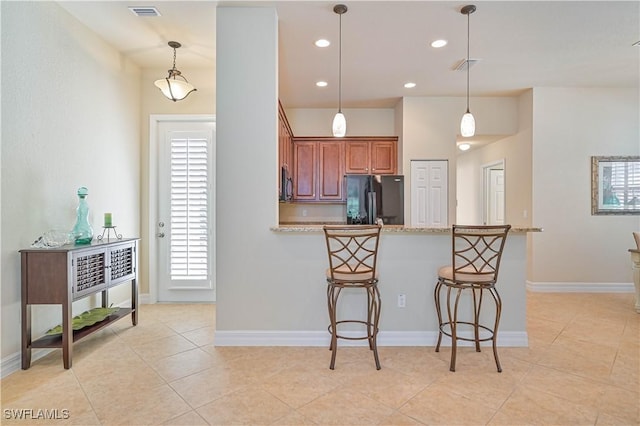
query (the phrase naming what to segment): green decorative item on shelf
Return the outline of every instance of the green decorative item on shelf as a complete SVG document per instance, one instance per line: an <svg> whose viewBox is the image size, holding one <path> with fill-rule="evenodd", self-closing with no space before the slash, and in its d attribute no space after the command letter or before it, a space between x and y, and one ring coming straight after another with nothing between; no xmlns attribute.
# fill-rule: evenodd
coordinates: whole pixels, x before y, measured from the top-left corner
<svg viewBox="0 0 640 426"><path fill-rule="evenodd" d="M90 244L93 238L93 230L88 220L89 208L86 198L88 194L88 189L85 187L80 187L77 192L79 199L79 204L77 208L77 218L76 223L72 231L72 234L75 240L75 244L83 245L84 244Z"/></svg>
<svg viewBox="0 0 640 426"><path fill-rule="evenodd" d="M116 312L121 308L117 307L110 307L106 308L102 307L98 307L82 313L72 319L72 326L73 330L79 330L85 327L90 326L104 320L110 315ZM48 335L62 334L62 325L59 325L45 332Z"/></svg>

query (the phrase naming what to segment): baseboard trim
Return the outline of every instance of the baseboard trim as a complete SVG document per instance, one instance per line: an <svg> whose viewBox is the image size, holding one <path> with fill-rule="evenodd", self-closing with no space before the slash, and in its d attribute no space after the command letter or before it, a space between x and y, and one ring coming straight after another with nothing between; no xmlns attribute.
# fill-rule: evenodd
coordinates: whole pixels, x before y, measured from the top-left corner
<svg viewBox="0 0 640 426"><path fill-rule="evenodd" d="M325 347L329 345L329 334L325 331L232 331L216 330L215 335L214 346L290 346ZM378 338L378 346L435 346L437 342L438 332L434 331L380 331ZM498 333L498 347L528 347L528 336L526 331L504 331ZM338 343L342 346L362 346L368 344L363 340L347 340L343 339ZM451 340L445 336L442 343L443 346L451 346ZM470 342L460 341L459 346L471 346ZM356 333L340 332L344 335L355 337ZM470 337L469 333L463 333L461 337ZM483 342L483 346L490 345L490 342Z"/></svg>
<svg viewBox="0 0 640 426"><path fill-rule="evenodd" d="M20 370L22 367L22 358L20 352L17 352L2 359L0 367L0 377L3 379L13 373ZM45 348L43 349L32 349L32 355L31 362L37 361L38 359L42 358L57 349L53 348Z"/></svg>
<svg viewBox="0 0 640 426"><path fill-rule="evenodd" d="M144 294L139 294L139 296L138 300L139 304L151 304L151 297L149 293L142 293Z"/></svg>
<svg viewBox="0 0 640 426"><path fill-rule="evenodd" d="M603 283L581 282L534 282L526 280L526 286L527 290L532 292L549 293L633 293L635 290L633 283Z"/></svg>

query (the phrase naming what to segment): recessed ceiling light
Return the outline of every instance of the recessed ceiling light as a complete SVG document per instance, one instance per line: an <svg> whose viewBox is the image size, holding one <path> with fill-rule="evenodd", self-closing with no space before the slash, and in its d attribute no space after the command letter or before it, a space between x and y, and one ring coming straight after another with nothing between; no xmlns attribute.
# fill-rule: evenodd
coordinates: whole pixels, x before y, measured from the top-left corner
<svg viewBox="0 0 640 426"><path fill-rule="evenodd" d="M458 146L458 147L461 151L465 151L470 149L471 145L468 143L463 143Z"/></svg>
<svg viewBox="0 0 640 426"><path fill-rule="evenodd" d="M412 88L416 87L416 83L412 82L408 82L404 84L404 87L407 88Z"/></svg>
<svg viewBox="0 0 640 426"><path fill-rule="evenodd" d="M329 41L325 39L318 39L320 40L316 40L314 44L318 47L324 48L322 47L327 47L331 44L330 41Z"/></svg>
<svg viewBox="0 0 640 426"><path fill-rule="evenodd" d="M317 87L325 87L329 84L325 81L317 81L316 84Z"/></svg>
<svg viewBox="0 0 640 426"><path fill-rule="evenodd" d="M431 46L435 48L439 48L443 47L447 45L448 41L443 39L438 39L440 40L436 40L431 43Z"/></svg>

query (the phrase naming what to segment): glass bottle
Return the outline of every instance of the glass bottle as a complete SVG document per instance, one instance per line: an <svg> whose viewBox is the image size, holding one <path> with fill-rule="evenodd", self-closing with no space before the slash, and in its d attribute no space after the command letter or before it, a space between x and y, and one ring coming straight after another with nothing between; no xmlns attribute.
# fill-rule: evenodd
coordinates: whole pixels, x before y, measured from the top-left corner
<svg viewBox="0 0 640 426"><path fill-rule="evenodd" d="M89 222L88 216L89 212L89 207L85 197L88 195L88 189L85 187L80 187L77 192L79 199L79 204L77 208L77 216L76 223L72 231L72 234L75 240L75 244L90 244L93 237L93 230Z"/></svg>

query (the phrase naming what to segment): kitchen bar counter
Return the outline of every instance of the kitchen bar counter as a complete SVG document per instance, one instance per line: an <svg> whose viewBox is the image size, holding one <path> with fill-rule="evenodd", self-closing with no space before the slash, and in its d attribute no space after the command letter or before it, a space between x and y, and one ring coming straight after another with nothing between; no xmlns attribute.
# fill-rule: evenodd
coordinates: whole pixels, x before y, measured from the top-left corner
<svg viewBox="0 0 640 426"><path fill-rule="evenodd" d="M303 232L321 232L323 225L344 225L344 223L320 223L311 222L307 223L295 223L280 224L279 226L270 228L273 232L288 232L292 233ZM452 228L428 228L412 227L400 225L384 225L381 232L386 233L421 234L450 234ZM543 232L543 228L533 227L515 227L510 229L510 233L518 233Z"/></svg>
<svg viewBox="0 0 640 426"><path fill-rule="evenodd" d="M272 272L270 284L260 288L261 294L257 298L254 291L240 294L244 301L256 301L249 309L263 316L272 315L273 306L278 305L281 312L287 312L277 318L296 318L294 329L283 321L281 325L275 324L269 331L261 331L259 325L250 322L240 310L230 323L216 331L216 346L281 345L328 346L325 270L328 262L322 226L330 221L282 223L269 228L268 232L273 248L258 259ZM378 264L380 280L379 290L382 298L382 314L378 346L435 346L438 336L438 323L433 296L439 268L451 263L451 228L414 228L407 226L384 225L380 244ZM524 225L510 232L504 249L497 286L503 301L498 346L526 347L529 343L526 328L526 278L528 241L543 229ZM345 316L357 316L366 310L366 300L347 293L341 308ZM469 297L460 300L462 310L469 313L473 309ZM276 293L268 305L263 302ZM340 225L339 221L331 221L332 225ZM405 303L398 303L401 294ZM445 338L443 344L447 345L451 342Z"/></svg>

